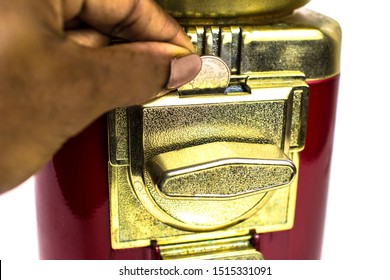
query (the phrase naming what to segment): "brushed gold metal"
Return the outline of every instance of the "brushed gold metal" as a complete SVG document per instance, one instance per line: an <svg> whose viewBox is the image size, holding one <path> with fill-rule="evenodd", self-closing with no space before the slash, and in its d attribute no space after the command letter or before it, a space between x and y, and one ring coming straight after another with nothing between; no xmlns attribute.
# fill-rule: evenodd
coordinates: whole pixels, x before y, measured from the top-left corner
<svg viewBox="0 0 390 280"><path fill-rule="evenodd" d="M164 9L176 17L230 17L254 15L265 15L284 14L302 6L309 2L309 0L248 0L244 1L236 0L215 0L211 1L207 0L156 0L157 3L161 5Z"/></svg>
<svg viewBox="0 0 390 280"><path fill-rule="evenodd" d="M292 161L275 145L232 142L214 142L156 155L150 161L147 168L153 180L163 195L170 197L205 199L226 199L246 195L251 195L269 189L274 189L288 185L296 174L296 169Z"/></svg>
<svg viewBox="0 0 390 280"><path fill-rule="evenodd" d="M230 238L211 240L165 245L159 246L162 259L167 260L190 260L195 259L218 260L228 260L232 259L239 260L262 260L264 259L263 255L254 248L251 243L251 234L246 236L242 236Z"/></svg>
<svg viewBox="0 0 390 280"><path fill-rule="evenodd" d="M264 22L258 17L248 18L227 20L221 19L216 20L206 19L179 19L197 50L199 55L214 55L222 57L234 74L249 75L256 72L294 70L303 72L308 80L313 80L331 77L339 73L340 67L341 29L336 21L312 11L302 8L287 16Z"/></svg>
<svg viewBox="0 0 390 280"><path fill-rule="evenodd" d="M177 91L142 106L135 106L128 109L120 108L110 114L110 172L112 243L115 249L150 245L151 240L157 240L160 245L165 244L246 235L253 229L257 232L288 229L292 226L296 187L296 173L298 169L298 152L303 148L308 88L300 72L280 72L259 73L251 76L234 76L225 94L193 95L180 96ZM226 177L238 183L225 184Z"/></svg>

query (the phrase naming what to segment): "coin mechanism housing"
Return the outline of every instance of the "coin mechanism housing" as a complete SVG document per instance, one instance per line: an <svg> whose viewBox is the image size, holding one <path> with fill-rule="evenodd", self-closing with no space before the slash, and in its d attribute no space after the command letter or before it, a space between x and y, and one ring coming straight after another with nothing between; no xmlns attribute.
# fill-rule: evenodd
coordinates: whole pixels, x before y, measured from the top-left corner
<svg viewBox="0 0 390 280"><path fill-rule="evenodd" d="M230 86L235 89L222 94L197 94L197 90L183 96L177 90L144 105L117 109L110 114L110 151L110 177L111 221L114 248L124 248L150 245L151 240L157 240L160 244L183 241L230 237L239 232L247 232L254 229L258 232L265 232L271 229L286 229L292 226L296 186L296 176L299 167L297 152L303 148L305 133L308 90L303 73L298 72L265 72L252 75L232 77Z"/></svg>

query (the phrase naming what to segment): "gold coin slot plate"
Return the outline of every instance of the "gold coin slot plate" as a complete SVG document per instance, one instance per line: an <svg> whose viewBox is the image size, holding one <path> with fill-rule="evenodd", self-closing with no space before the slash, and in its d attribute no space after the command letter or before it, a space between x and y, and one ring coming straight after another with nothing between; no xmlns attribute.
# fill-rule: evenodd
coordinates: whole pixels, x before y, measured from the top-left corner
<svg viewBox="0 0 390 280"><path fill-rule="evenodd" d="M292 228L295 205L296 175L291 179L290 183L280 188L273 188L243 196L238 192L238 201L228 195L214 201L194 199L183 197L178 198L164 196L151 176L146 163L158 156L173 151L196 146L198 141L214 143L219 141L245 143L252 145L277 147L298 170L299 150L303 149L307 98L308 91L302 74L296 73L276 73L272 72L244 78L249 92L222 95L218 96L180 97L174 93L145 105L128 109L119 108L110 114L110 190L112 245L114 249L148 246L152 240L156 240L161 244L228 237L247 234L252 229L259 233Z"/></svg>

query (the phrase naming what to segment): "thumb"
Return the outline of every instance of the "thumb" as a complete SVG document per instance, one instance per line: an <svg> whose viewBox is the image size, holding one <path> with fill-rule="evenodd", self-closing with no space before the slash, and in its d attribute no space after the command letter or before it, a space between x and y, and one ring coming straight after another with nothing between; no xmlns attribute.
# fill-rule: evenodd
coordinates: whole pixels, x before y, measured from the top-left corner
<svg viewBox="0 0 390 280"><path fill-rule="evenodd" d="M93 97L96 103L96 108L100 113L118 106L127 106L144 103L149 100L177 88L193 79L199 73L201 66L201 60L199 56L191 53L185 48L168 43L158 42L135 42L133 43L120 44L99 48L88 48L77 45L72 46L72 50L66 50L72 53L73 63L73 68L77 71L84 69L85 73L84 81L89 85L87 88L94 91L89 93ZM87 98L89 104L91 99Z"/></svg>
<svg viewBox="0 0 390 280"><path fill-rule="evenodd" d="M177 88L190 81L197 75L201 68L201 60L199 56L191 53L186 49L169 43L153 42L138 42L134 43L117 45L102 49L98 53L98 57L94 56L99 67L103 72L100 72L101 78L109 88L102 88L102 94L114 97L112 90L115 89L116 95L115 106L119 105L125 106L144 103L149 100Z"/></svg>
<svg viewBox="0 0 390 280"><path fill-rule="evenodd" d="M0 193L16 185L38 170L59 148L66 140L75 135L104 113L118 106L128 106L143 103L155 97L168 89L173 89L191 80L199 72L201 65L200 58L186 49L167 43L150 42L125 44L106 47L86 47L69 40L54 40L43 47L30 44L28 52L20 52L18 48L8 49L10 53L2 63L6 65L7 71L1 71L0 80L2 87L0 91L0 106L2 114L7 121L0 126L0 133L7 136L0 139L1 156ZM85 37L83 42L97 42L93 38L88 41ZM16 167L23 160L23 168Z"/></svg>

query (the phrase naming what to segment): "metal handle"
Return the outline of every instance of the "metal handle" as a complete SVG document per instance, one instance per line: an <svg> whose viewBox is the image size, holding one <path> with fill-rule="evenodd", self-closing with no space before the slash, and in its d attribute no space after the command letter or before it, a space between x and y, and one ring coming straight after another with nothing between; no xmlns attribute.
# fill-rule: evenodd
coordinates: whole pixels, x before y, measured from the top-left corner
<svg viewBox="0 0 390 280"><path fill-rule="evenodd" d="M254 194L268 190L273 190L290 184L296 173L295 165L276 145L229 142L215 142L182 149L161 154L154 157L148 163L148 171L161 192L168 197L174 198L213 199L224 199Z"/></svg>

